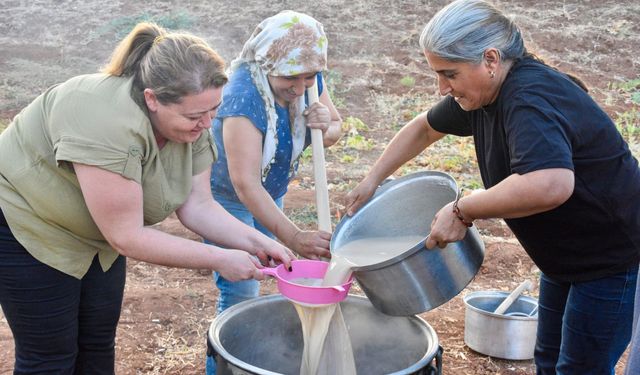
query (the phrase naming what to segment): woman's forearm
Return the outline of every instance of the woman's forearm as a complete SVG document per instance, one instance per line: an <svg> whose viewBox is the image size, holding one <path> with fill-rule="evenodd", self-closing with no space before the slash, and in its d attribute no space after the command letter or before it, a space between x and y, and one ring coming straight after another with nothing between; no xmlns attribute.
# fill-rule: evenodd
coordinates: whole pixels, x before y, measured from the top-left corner
<svg viewBox="0 0 640 375"><path fill-rule="evenodd" d="M323 135L323 145L325 148L331 146L337 142L340 138L342 136L342 132L341 128L342 124L342 119L335 119L337 120L332 119L331 123L327 130Z"/></svg>
<svg viewBox="0 0 640 375"><path fill-rule="evenodd" d="M116 236L111 237L109 242L120 254L142 261L165 266L196 269L203 268L216 270L220 268L224 253L212 246L166 233L149 227L143 227L136 229L131 229Z"/></svg>
<svg viewBox="0 0 640 375"><path fill-rule="evenodd" d="M289 246L299 229L284 213L275 203L271 197L263 187L259 183L251 187L236 187L239 197L241 201L259 222L263 225L283 243Z"/></svg>
<svg viewBox="0 0 640 375"><path fill-rule="evenodd" d="M475 193L460 199L458 206L464 217L468 220L487 218L516 218L528 216L554 209L569 199L574 189L574 175L572 170L556 168L558 169L545 169L532 172L523 175L513 174L498 184L487 190Z"/></svg>

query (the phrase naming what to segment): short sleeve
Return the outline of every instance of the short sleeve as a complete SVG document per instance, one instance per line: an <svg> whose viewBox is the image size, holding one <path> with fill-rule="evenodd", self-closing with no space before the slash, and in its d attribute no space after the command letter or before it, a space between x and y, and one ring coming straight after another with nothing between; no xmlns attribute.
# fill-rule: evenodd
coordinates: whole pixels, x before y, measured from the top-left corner
<svg viewBox="0 0 640 375"><path fill-rule="evenodd" d="M129 107L107 102L100 98L92 97L88 92L76 92L68 95L58 101L52 109L49 124L56 161L59 166L66 163L80 163L98 167L116 173L141 183L142 165L149 147L148 138L151 132L147 117L132 103Z"/></svg>
<svg viewBox="0 0 640 375"><path fill-rule="evenodd" d="M544 99L536 95L528 94L525 100L522 96L511 99L509 106L505 110L505 131L511 158L510 163L512 170L517 173L522 174L542 169L555 168L561 168L574 169L571 142L565 129L571 128L562 124L563 120L561 115L547 104Z"/></svg>
<svg viewBox="0 0 640 375"><path fill-rule="evenodd" d="M427 114L427 119L431 127L438 132L460 136L468 136L472 135L472 129L469 114L462 109L455 101L453 97L447 96L430 109Z"/></svg>
<svg viewBox="0 0 640 375"><path fill-rule="evenodd" d="M263 99L259 95L256 91L244 91L242 92L225 93L223 104L217 114L217 118L223 119L229 117L246 117L253 123L255 127L263 133L266 133L267 122L266 111Z"/></svg>

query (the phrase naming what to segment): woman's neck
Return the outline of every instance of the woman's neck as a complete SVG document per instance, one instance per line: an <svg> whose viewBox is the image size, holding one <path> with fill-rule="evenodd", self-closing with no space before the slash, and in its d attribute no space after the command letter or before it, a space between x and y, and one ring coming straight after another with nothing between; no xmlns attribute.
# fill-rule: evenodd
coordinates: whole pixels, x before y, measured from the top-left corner
<svg viewBox="0 0 640 375"><path fill-rule="evenodd" d="M276 97L274 98L276 103L276 104L283 108L288 108L289 104L290 103L280 98Z"/></svg>
<svg viewBox="0 0 640 375"><path fill-rule="evenodd" d="M164 137L156 133L154 129L154 136L159 149L161 149L166 145L167 141L168 140Z"/></svg>

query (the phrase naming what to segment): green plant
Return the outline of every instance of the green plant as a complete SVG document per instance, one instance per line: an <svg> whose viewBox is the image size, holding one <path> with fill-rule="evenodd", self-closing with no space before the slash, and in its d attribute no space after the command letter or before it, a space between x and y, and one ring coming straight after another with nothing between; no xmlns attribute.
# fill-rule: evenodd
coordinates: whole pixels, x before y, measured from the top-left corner
<svg viewBox="0 0 640 375"><path fill-rule="evenodd" d="M362 120L356 117L349 116L344 120L342 125L342 129L344 132L348 132L352 129L354 129L358 132L365 131L369 131L370 129Z"/></svg>
<svg viewBox="0 0 640 375"><path fill-rule="evenodd" d="M314 205L310 204L300 208L295 208L288 210L287 215L292 221L299 225L305 225L309 226L317 224L317 216L316 209Z"/></svg>
<svg viewBox="0 0 640 375"><path fill-rule="evenodd" d="M628 81L613 83L609 84L610 89L615 91L624 98L625 102L629 103L631 107L629 110L622 112L617 112L614 121L618 130L619 130L625 140L630 143L640 141L640 78L636 78Z"/></svg>
<svg viewBox="0 0 640 375"><path fill-rule="evenodd" d="M348 154L344 154L340 159L340 162L344 164L349 164L354 163L357 159L357 157Z"/></svg>
<svg viewBox="0 0 640 375"><path fill-rule="evenodd" d="M616 117L614 120L617 128L627 142L640 141L640 112L637 108L633 108L629 110L624 112L616 112Z"/></svg>
<svg viewBox="0 0 640 375"><path fill-rule="evenodd" d="M374 140L367 138L360 134L360 131L369 131L370 129L363 121L355 117L349 116L342 122L342 131L346 134L343 139L344 145L350 148L362 151L363 150L371 150L375 145Z"/></svg>
<svg viewBox="0 0 640 375"><path fill-rule="evenodd" d="M462 171L464 163L465 163L465 159L459 155L451 155L441 159L441 165L444 171L453 171L458 172Z"/></svg>
<svg viewBox="0 0 640 375"><path fill-rule="evenodd" d="M618 94L622 95L625 101L629 102L633 105L640 105L640 78L636 78L628 81L612 83L609 84L609 89L617 92Z"/></svg>
<svg viewBox="0 0 640 375"><path fill-rule="evenodd" d="M363 151L372 150L375 145L374 140L368 139L363 136L359 134L355 133L356 134L351 134L347 136L345 143L347 147L353 148L357 150Z"/></svg>
<svg viewBox="0 0 640 375"><path fill-rule="evenodd" d="M415 78L414 78L410 76L404 76L400 81L400 83L401 85L409 88L413 88L415 85Z"/></svg>
<svg viewBox="0 0 640 375"><path fill-rule="evenodd" d="M614 83L610 83L610 85L609 85L611 89L616 89L620 90L624 92L637 92L640 88L640 78L636 78L638 79L634 79L627 81Z"/></svg>
<svg viewBox="0 0 640 375"><path fill-rule="evenodd" d="M484 188L484 185L479 181L475 179L470 179L472 180L466 180L462 183L462 187L464 190L468 190L470 191Z"/></svg>
<svg viewBox="0 0 640 375"><path fill-rule="evenodd" d="M312 159L313 152L312 151L312 147L307 147L302 153L300 157L300 162L303 163L309 163Z"/></svg>
<svg viewBox="0 0 640 375"><path fill-rule="evenodd" d="M441 144L451 145L455 143L458 137L448 134L439 141L439 142L443 143Z"/></svg>

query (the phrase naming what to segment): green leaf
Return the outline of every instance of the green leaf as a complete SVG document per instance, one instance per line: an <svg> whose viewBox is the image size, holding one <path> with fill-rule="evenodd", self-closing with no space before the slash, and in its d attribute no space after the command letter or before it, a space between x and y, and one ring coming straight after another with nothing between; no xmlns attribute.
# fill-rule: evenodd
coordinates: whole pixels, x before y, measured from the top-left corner
<svg viewBox="0 0 640 375"><path fill-rule="evenodd" d="M287 22L281 25L281 28L288 29L292 27L296 24L300 22L300 20L298 16L294 16L291 20L290 22Z"/></svg>
<svg viewBox="0 0 640 375"><path fill-rule="evenodd" d="M324 49L323 48L327 40L326 37L323 36L319 38L317 44L320 49Z"/></svg>

